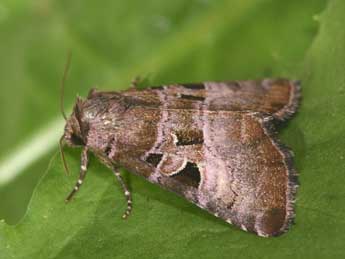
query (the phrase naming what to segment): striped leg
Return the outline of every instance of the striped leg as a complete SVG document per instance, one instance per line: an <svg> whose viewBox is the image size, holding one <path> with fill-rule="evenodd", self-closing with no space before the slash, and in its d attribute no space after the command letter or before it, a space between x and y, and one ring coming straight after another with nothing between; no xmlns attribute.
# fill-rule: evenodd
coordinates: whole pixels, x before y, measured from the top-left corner
<svg viewBox="0 0 345 259"><path fill-rule="evenodd" d="M117 179L120 183L125 195L127 202L127 208L125 212L122 217L124 219L125 219L129 216L132 209L132 203L131 194L128 189L125 183L124 182L122 177L120 173L118 168L113 168L113 171Z"/></svg>
<svg viewBox="0 0 345 259"><path fill-rule="evenodd" d="M65 201L66 203L70 201L74 195L79 189L86 175L88 164L88 148L86 147L84 147L81 154L81 159L80 174L78 179L76 183L74 188L68 196Z"/></svg>

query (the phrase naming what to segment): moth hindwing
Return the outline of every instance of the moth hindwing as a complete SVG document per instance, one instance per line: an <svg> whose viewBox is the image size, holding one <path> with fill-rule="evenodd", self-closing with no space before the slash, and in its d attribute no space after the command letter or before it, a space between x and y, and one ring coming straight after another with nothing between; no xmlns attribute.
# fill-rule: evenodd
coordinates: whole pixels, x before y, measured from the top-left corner
<svg viewBox="0 0 345 259"><path fill-rule="evenodd" d="M134 88L120 92L105 92L91 90L86 100L78 99L73 111L66 124L63 139L69 146L83 146L80 173L80 177L68 200L78 191L87 171L88 161L88 152L92 152L106 165L111 168L124 190L128 205L124 217L128 216L132 207L131 195L122 178L118 169L122 167L182 196L188 200L218 217L245 230L265 237L279 235L287 230L294 217L293 204L297 186L296 179L296 172L293 166L291 152L279 142L274 133L273 121L285 121L295 113L300 97L300 87L298 82L285 79L266 79L253 81L210 82L191 84L177 84L138 90Z"/></svg>

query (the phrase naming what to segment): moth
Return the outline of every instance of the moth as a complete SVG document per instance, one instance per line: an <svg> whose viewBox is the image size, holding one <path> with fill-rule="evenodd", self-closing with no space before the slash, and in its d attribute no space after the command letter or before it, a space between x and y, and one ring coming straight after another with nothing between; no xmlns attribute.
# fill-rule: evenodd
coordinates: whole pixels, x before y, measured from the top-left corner
<svg viewBox="0 0 345 259"><path fill-rule="evenodd" d="M86 99L77 98L72 114L67 119L63 135L60 141L61 149L65 143L71 147L82 147L81 158L80 175L73 190L66 199L68 202L79 189L84 180L88 165L88 155L91 151L101 162L111 169L122 187L127 201L127 209L122 218L127 217L132 209L131 195L118 169L124 168L164 188L174 192L219 218L244 230L264 237L277 236L287 231L294 218L294 201L297 185L297 174L292 162L292 152L278 140L274 129L276 122L286 121L295 113L301 96L299 82L286 79L265 79L260 80L174 84L148 88L140 90L134 84L129 90L117 92L105 92L92 89Z"/></svg>

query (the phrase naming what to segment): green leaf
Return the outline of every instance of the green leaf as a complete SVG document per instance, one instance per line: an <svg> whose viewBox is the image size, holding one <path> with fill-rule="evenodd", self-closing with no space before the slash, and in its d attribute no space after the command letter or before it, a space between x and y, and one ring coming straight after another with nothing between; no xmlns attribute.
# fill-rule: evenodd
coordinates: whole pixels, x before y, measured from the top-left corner
<svg viewBox="0 0 345 259"><path fill-rule="evenodd" d="M1 72L15 89L6 92L17 93L21 105L14 110L13 132L7 127L1 131L6 137L23 136L23 140L31 135L20 131L36 132L38 126L33 124L31 113L37 114L37 120L41 126L54 121L59 108L52 105L58 98L56 87L46 88L57 82L67 47L71 44L74 54L68 92L80 92L83 96L92 84L98 83L103 89L124 89L132 77L138 74L151 74L154 85L170 82L183 82L282 76L302 79L304 100L298 114L282 131L281 138L295 150L295 159L301 182L296 201L296 223L289 232L277 238L264 239L237 229L210 215L179 197L127 172L125 178L133 190L134 212L126 222L120 218L126 206L122 191L109 170L93 158L86 180L74 201L67 205L63 201L77 178L80 150L68 150L67 157L73 175L65 178L59 156L53 156L46 172L35 190L25 217L15 227L0 222L0 258L229 258L341 258L345 256L343 245L345 229L344 182L345 160L344 115L345 81L344 18L345 2L340 0L324 1L212 1L138 1L104 1L100 4L93 1L38 1L35 5L9 4L16 16L2 24L0 32L8 37L5 44L16 58L12 58L8 68L2 60L0 67L9 73ZM2 114L5 121L11 121L11 114L5 111L11 102L2 96ZM10 80L15 67L20 67L15 83ZM73 104L72 94L67 94L67 104ZM1 44L0 53L4 56L9 55ZM10 144L10 140L4 138L3 147ZM41 114L42 107L47 107L47 114ZM21 54L14 55L16 47L21 50ZM19 93L17 88L26 90ZM27 116L26 121L19 120Z"/></svg>

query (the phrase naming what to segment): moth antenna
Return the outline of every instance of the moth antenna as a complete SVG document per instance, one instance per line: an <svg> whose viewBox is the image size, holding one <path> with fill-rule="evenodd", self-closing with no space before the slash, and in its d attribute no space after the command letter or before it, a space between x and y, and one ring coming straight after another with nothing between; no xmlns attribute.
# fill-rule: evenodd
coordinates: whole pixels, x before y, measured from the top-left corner
<svg viewBox="0 0 345 259"><path fill-rule="evenodd" d="M69 169L66 162L65 156L63 150L64 145L63 140L64 140L64 136L62 136L59 141L59 147L60 151L61 159L62 160L66 175L70 175Z"/></svg>
<svg viewBox="0 0 345 259"><path fill-rule="evenodd" d="M60 98L60 108L62 115L65 120L67 120L67 117L64 110L64 94L65 84L69 70L71 61L72 54L70 50L68 53L67 60L65 66L63 75L60 88L61 89Z"/></svg>

